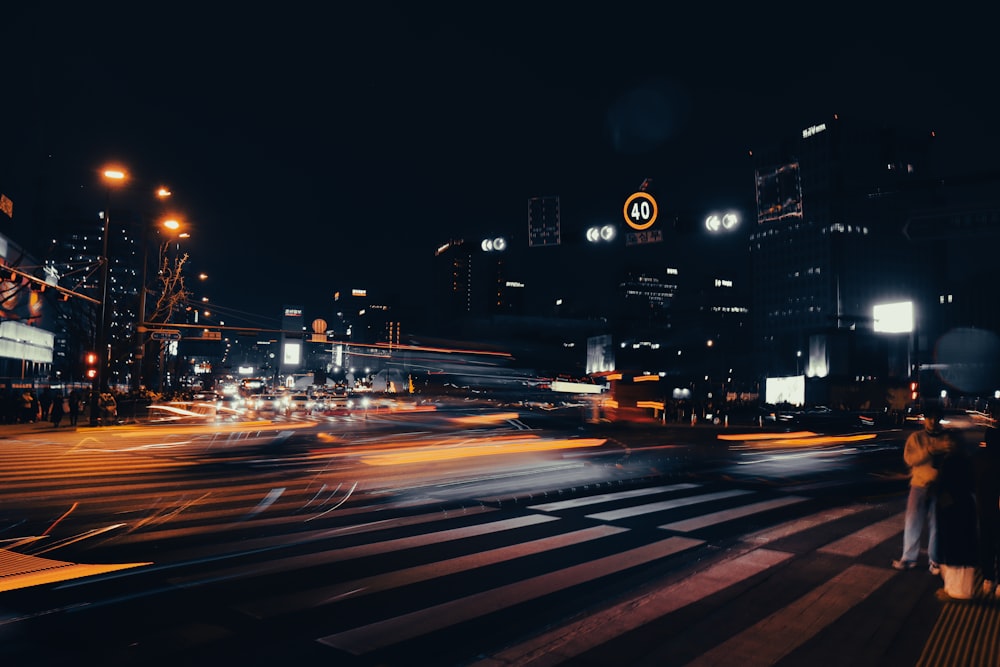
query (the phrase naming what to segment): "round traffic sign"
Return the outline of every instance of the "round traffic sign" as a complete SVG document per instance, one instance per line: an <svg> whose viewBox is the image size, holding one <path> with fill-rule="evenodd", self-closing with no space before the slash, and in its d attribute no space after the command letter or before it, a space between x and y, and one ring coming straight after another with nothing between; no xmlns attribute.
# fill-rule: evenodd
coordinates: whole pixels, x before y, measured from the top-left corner
<svg viewBox="0 0 1000 667"><path fill-rule="evenodd" d="M657 215L657 205L655 200L648 192L640 191L629 196L625 203L623 211L626 222L632 228L636 230L645 230L652 226L656 219Z"/></svg>

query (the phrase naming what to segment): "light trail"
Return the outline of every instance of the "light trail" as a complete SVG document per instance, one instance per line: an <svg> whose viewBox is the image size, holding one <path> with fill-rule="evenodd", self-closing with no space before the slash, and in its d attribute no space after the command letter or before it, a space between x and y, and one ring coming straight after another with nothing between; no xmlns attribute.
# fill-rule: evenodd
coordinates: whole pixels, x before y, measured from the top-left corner
<svg viewBox="0 0 1000 667"><path fill-rule="evenodd" d="M542 440L530 442L504 441L505 442L468 446L457 446L445 448L423 448L398 452L389 452L363 456L359 460L367 465L383 466L413 464L487 456L504 455L543 452L602 446L607 441L604 439L589 438L579 439Z"/></svg>

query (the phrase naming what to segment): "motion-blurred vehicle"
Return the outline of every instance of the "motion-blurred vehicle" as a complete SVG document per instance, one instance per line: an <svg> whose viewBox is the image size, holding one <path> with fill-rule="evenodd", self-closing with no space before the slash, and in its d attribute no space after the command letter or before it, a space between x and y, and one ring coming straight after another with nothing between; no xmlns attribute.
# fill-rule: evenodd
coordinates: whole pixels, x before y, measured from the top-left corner
<svg viewBox="0 0 1000 667"><path fill-rule="evenodd" d="M979 410L947 408L942 410L941 425L946 428L964 429L979 428L990 426L996 426L996 419L988 413ZM905 418L907 422L923 424L924 410L914 407L907 410Z"/></svg>
<svg viewBox="0 0 1000 667"><path fill-rule="evenodd" d="M218 405L211 401L178 401L161 404L150 404L147 409L150 423L198 423L228 421L235 421L242 418L242 413L227 407Z"/></svg>
<svg viewBox="0 0 1000 667"><path fill-rule="evenodd" d="M262 394L248 399L248 409L257 417L266 417L278 415L283 411L283 407L281 399L277 395L271 394Z"/></svg>
<svg viewBox="0 0 1000 667"><path fill-rule="evenodd" d="M751 405L739 405L724 408L719 414L720 418L731 426L756 426L760 427L775 424L776 420L776 414L774 410L767 407L750 404Z"/></svg>
<svg viewBox="0 0 1000 667"><path fill-rule="evenodd" d="M307 415L312 413L315 403L313 399L307 394L298 393L288 395L285 400L285 415Z"/></svg>

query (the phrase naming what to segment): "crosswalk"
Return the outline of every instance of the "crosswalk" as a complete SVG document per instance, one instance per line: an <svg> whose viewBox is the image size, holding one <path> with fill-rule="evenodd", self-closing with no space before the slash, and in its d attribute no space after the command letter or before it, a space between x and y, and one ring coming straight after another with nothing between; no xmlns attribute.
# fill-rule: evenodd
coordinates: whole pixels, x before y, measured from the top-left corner
<svg viewBox="0 0 1000 667"><path fill-rule="evenodd" d="M357 664L411 664L412 655L422 655L423 664L548 665L574 659L617 639L754 580L802 556L792 545L798 536L843 522L842 536L819 547L828 557L842 558L843 568L794 600L768 611L755 623L691 661L693 665L731 664L725 656L751 651L760 658L745 664L772 664L859 604L893 575L891 568L858 563L859 556L883 543L896 540L903 526L901 507L879 504L818 510L806 496L759 488L727 488L706 483L683 482L570 497L511 509L483 505L453 514L432 511L387 519L367 515L356 508L325 517L338 524L277 538L222 540L212 548L217 556L166 554L172 565L162 567L170 585L199 592L260 627L261 637L274 625L302 627L295 640L310 642ZM613 589L616 578L631 579L647 574L661 583L614 604L604 605L591 597ZM755 645L778 628L794 628L782 642ZM581 610L574 599L582 590L589 603ZM483 645L477 638L489 626ZM729 545L720 558L719 544ZM143 541L158 541L154 533Z"/></svg>
<svg viewBox="0 0 1000 667"><path fill-rule="evenodd" d="M887 566L903 531L903 496L830 508L808 489L691 478L661 483L586 488L521 503L499 502L486 496L459 508L446 509L432 496L411 505L384 505L355 499L350 486L277 486L273 478L213 493L190 487L174 504L151 507L139 522L130 516L113 542L135 559L122 566L51 562L80 578L48 581L67 608L109 609L140 604L164 638L195 633L195 622L147 603L172 591L184 591L219 615L230 630L217 646L195 646L229 655L238 650L266 662L310 647L311 655L346 665L429 664L498 667L505 665L608 664L731 665L776 665L797 655L890 584L897 573ZM0 543L0 563L40 562L38 547ZM130 644L181 661L190 646L147 639ZM139 484L151 502L177 490L180 478ZM100 479L101 470L78 467L73 470L84 479ZM785 570L793 571L791 588L779 584ZM19 478L8 468L11 484ZM113 456L131 456L124 448Z"/></svg>

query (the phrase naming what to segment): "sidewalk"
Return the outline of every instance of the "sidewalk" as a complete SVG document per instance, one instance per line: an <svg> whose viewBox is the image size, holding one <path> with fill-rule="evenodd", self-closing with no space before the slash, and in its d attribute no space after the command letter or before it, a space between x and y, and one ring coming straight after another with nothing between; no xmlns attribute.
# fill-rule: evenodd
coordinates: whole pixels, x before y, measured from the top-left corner
<svg viewBox="0 0 1000 667"><path fill-rule="evenodd" d="M64 417L58 428L51 423L53 422L45 421L30 423L0 424L0 439L15 437L26 435L38 435L47 433L72 432L81 429L86 429L93 428L83 418L79 419L76 426L70 426L68 417Z"/></svg>

